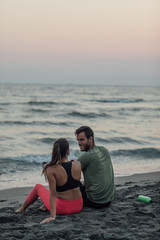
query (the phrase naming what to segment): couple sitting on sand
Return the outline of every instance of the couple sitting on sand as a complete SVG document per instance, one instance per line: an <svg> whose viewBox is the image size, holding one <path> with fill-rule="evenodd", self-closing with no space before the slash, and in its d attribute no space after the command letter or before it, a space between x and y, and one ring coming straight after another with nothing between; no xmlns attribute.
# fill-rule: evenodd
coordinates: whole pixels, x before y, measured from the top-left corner
<svg viewBox="0 0 160 240"><path fill-rule="evenodd" d="M45 165L42 173L46 175L49 183L49 190L39 183L34 187L21 207L15 212L21 212L23 211L40 197L44 205L50 212L50 217L44 219L41 223L49 222L56 219L56 214L70 214L80 212L83 207L88 207L99 208L108 206L114 198L115 191L114 174L111 159L108 151L105 147L96 146L94 142L94 134L91 128L86 126L82 126L75 131L75 132L80 150L86 152L80 156L78 160L68 161L69 151L69 142L64 138L60 138L54 142L53 147L51 161ZM80 183L81 175L81 170L83 171L84 179L84 184Z"/></svg>

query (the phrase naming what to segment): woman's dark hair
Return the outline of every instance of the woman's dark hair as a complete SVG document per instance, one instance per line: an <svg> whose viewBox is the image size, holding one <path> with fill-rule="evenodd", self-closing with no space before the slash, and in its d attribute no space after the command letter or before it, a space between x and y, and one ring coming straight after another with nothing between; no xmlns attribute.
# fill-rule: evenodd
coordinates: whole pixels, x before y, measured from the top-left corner
<svg viewBox="0 0 160 240"><path fill-rule="evenodd" d="M68 149L69 151L69 145L68 141L64 138L60 138L56 140L53 145L51 160L49 163L47 163L42 172L42 175L46 170L47 168L54 165L58 162L62 162L61 161L66 155Z"/></svg>
<svg viewBox="0 0 160 240"><path fill-rule="evenodd" d="M86 126L82 126L80 127L75 131L75 135L77 135L81 133L82 132L84 132L86 137L87 137L88 140L90 137L93 137L93 143L94 141L94 133L92 129L90 127Z"/></svg>

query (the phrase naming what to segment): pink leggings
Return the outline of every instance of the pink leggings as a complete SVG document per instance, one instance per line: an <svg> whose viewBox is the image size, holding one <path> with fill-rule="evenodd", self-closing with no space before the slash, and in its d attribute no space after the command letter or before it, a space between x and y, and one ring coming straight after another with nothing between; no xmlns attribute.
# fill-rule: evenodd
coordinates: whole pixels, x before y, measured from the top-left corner
<svg viewBox="0 0 160 240"><path fill-rule="evenodd" d="M82 196L80 199L74 200L63 200L65 199L56 198L56 214L69 214L76 213L81 211L83 207L83 201ZM49 190L44 187L44 186L40 184L36 184L36 185L29 194L26 200L26 201L29 205L33 203L37 200L38 197L40 197L43 203L50 212Z"/></svg>

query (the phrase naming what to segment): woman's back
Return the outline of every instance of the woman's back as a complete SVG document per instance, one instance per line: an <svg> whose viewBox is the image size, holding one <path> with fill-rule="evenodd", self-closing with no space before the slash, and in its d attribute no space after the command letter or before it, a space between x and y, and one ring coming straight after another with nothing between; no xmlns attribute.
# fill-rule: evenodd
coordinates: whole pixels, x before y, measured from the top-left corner
<svg viewBox="0 0 160 240"><path fill-rule="evenodd" d="M62 162L61 164L57 164L53 166L47 168L47 178L49 178L49 183L51 180L52 187L53 190L53 186L56 190L56 197L58 197L67 200L72 200L79 199L81 196L80 187L79 189L80 184L81 172L81 164L77 161L74 161L70 162ZM56 181L52 181L53 177L55 180Z"/></svg>

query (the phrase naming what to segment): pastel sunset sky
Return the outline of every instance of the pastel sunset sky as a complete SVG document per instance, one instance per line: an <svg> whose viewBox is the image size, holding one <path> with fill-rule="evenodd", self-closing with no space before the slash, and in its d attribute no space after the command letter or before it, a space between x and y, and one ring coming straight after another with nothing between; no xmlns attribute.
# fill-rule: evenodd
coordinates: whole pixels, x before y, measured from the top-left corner
<svg viewBox="0 0 160 240"><path fill-rule="evenodd" d="M0 0L0 83L48 83L81 84L146 85L160 85L160 0Z"/></svg>

